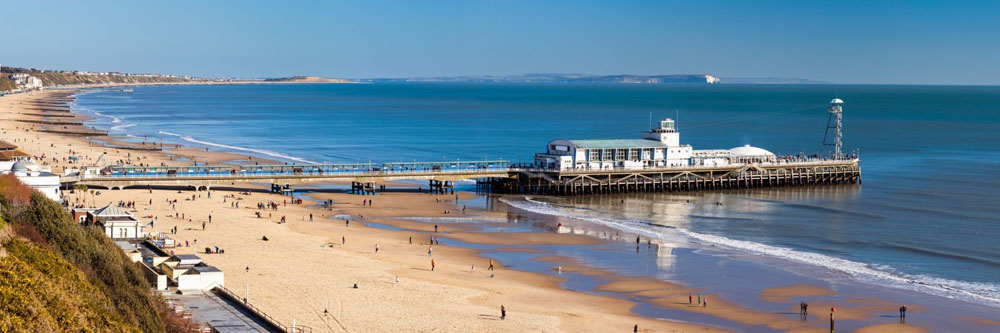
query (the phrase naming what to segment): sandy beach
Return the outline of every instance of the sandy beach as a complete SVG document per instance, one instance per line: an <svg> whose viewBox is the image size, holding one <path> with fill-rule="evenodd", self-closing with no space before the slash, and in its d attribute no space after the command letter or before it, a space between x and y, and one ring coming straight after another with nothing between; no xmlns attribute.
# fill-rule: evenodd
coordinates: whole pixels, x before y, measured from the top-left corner
<svg viewBox="0 0 1000 333"><path fill-rule="evenodd" d="M524 271L505 267L503 262L473 248L430 244L432 236L462 243L499 246L512 253L544 252L528 246L575 246L608 244L616 241L569 233L539 232L480 232L476 225L442 223L435 225L433 218L488 216L495 213L478 209L461 209L461 203L475 199L477 194L437 195L392 190L368 197L341 193L314 193L301 204L292 204L289 197L259 192L125 189L121 190L96 190L94 195L63 192L73 204L95 207L126 201L135 201L135 216L153 224L145 230L167 234L175 226L179 231L173 237L186 246L173 249L178 254L197 254L226 273L226 286L283 323L294 321L320 331L466 331L625 332L638 325L640 332L713 332L727 329L693 320L641 316L631 312L638 299L665 309L778 331L801 332L828 331L829 308L836 307L838 320L880 321L859 329L864 332L921 332L928 329L922 325L900 324L878 316L893 312L900 304L895 300L842 294L825 286L806 284L777 285L759 292L757 302L788 304L786 313L756 309L754 303L730 301L725 294L701 293L705 286L675 283L652 277L627 276L563 256L541 254L536 260L566 273L587 275L602 282L591 292L570 290L558 273ZM63 96L67 92L33 92L0 98L0 127L4 138L51 167L56 174L75 166L67 156L80 156L83 164L92 164L102 155L107 163L178 164L196 162L213 164L243 161L266 162L255 157L209 151L198 146L158 151L107 148L91 145L85 137L38 132L36 124L14 121L28 116L30 100ZM810 299L809 315L802 321L797 314L800 299ZM688 302L689 295L698 295L710 301L707 306ZM996 326L996 321L970 316L968 322ZM257 203L278 203L277 210L257 209ZM912 314L933 310L922 305L911 305ZM225 249L225 254L204 254L206 247ZM507 319L500 320L500 305L507 309ZM352 216L350 224L334 216ZM389 188L406 188L407 184L390 184ZM363 200L372 200L371 206L362 206ZM389 226L381 229L365 222ZM329 206L318 204L327 200L334 202ZM492 259L496 269L487 270Z"/></svg>

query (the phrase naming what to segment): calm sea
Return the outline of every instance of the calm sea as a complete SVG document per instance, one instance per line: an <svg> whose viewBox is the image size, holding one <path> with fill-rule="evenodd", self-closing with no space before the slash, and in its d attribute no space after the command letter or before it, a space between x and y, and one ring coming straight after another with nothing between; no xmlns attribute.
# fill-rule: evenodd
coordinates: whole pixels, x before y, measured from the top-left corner
<svg viewBox="0 0 1000 333"><path fill-rule="evenodd" d="M682 140L696 149L729 148L750 144L781 154L818 153L827 123L826 103L836 96L844 100L844 146L860 152L864 185L686 194L656 194L562 198L509 198L511 205L539 213L582 218L648 236L720 246L749 253L825 267L865 282L898 287L1000 307L1000 162L1000 87L836 85L603 85L411 84L271 85L136 87L133 92L99 91L80 95L77 110L97 116L94 125L134 139L192 144L298 162L373 162L493 159L527 161L551 139L635 138L654 120L665 117L677 118Z"/></svg>

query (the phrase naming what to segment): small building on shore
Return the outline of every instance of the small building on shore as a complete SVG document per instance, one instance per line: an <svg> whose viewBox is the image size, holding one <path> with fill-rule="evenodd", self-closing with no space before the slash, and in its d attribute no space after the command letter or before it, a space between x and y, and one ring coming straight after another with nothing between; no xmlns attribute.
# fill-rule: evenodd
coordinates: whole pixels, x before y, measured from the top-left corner
<svg viewBox="0 0 1000 333"><path fill-rule="evenodd" d="M168 278L175 282L179 291L208 290L217 286L224 286L224 275L222 271L215 267L204 263L201 258L196 255L190 254L179 254L171 257L161 264L160 268Z"/></svg>
<svg viewBox="0 0 1000 333"><path fill-rule="evenodd" d="M91 224L96 225L102 228L107 236L115 240L140 239L143 235L142 230L143 224L130 213L123 208L111 205L92 211L86 211L86 216L84 223L89 225Z"/></svg>
<svg viewBox="0 0 1000 333"><path fill-rule="evenodd" d="M51 173L47 171L42 171L42 168L36 164L29 163L28 159L15 159L13 163L5 164L10 166L6 169L0 169L0 174L12 174L18 178L24 184L40 192L50 199L58 202L62 202L60 187L60 176Z"/></svg>

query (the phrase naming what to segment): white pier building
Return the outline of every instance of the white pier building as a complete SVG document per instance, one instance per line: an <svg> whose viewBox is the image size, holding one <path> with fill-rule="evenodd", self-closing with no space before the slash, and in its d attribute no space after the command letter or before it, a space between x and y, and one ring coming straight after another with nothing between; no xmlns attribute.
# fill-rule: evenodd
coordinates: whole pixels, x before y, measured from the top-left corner
<svg viewBox="0 0 1000 333"><path fill-rule="evenodd" d="M681 144L674 120L667 118L660 121L658 128L643 132L640 139L572 140L559 139L549 142L546 153L535 154L535 166L543 169L562 170L591 170L663 168L693 166L719 166L735 164L768 163L776 162L777 158L774 154L766 150L748 145L725 150L693 150L692 146Z"/></svg>

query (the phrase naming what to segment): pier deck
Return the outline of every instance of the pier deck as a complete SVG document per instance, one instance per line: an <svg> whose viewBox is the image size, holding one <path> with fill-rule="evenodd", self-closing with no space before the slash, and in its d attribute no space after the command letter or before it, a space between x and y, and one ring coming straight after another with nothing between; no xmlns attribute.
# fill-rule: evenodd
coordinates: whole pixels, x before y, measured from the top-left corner
<svg viewBox="0 0 1000 333"><path fill-rule="evenodd" d="M110 167L110 173L84 178L64 178L64 184L82 184L117 189L138 186L184 186L199 190L241 183L297 184L315 182L341 181L350 182L365 189L378 182L408 179L413 180L421 179L446 186L458 180L473 179L477 181L477 190L496 193L566 195L670 191L685 191L836 184L860 184L861 172L858 159L853 159L788 161L758 164L736 164L720 166L691 166L637 169L569 170L543 169L510 165L505 161L385 163L271 165L235 166L231 165L151 167L121 166Z"/></svg>

